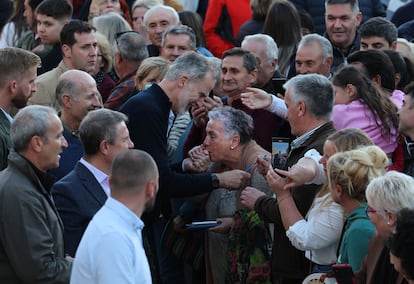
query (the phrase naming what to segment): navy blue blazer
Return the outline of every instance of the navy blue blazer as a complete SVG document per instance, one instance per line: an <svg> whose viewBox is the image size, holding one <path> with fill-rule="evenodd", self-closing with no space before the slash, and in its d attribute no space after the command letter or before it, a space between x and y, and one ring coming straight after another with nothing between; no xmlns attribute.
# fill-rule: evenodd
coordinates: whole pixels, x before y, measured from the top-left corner
<svg viewBox="0 0 414 284"><path fill-rule="evenodd" d="M101 186L91 172L82 164L78 162L73 170L52 186L51 192L57 209L64 225L64 236L65 252L74 257L78 246L82 236L94 214L102 207L108 197Z"/></svg>

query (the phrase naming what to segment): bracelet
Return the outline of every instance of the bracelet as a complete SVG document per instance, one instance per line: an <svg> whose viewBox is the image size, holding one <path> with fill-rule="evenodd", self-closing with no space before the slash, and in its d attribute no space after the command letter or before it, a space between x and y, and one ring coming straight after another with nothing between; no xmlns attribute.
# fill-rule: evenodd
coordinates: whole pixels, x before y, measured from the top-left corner
<svg viewBox="0 0 414 284"><path fill-rule="evenodd" d="M267 94L270 96L270 104L266 107L270 107L272 105L273 99L273 95L270 93Z"/></svg>
<svg viewBox="0 0 414 284"><path fill-rule="evenodd" d="M277 203L278 205L283 201L287 199L292 197L293 196L289 194L289 195L286 196L279 199L277 199Z"/></svg>

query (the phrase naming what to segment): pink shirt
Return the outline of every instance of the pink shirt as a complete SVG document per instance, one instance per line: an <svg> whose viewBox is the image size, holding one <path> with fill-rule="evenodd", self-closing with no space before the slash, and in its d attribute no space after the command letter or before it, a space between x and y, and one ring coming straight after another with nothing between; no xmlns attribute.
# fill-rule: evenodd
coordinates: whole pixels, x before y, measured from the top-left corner
<svg viewBox="0 0 414 284"><path fill-rule="evenodd" d="M383 149L386 154L390 154L393 153L397 146L397 142L398 132L393 127L391 136L383 136L381 127L378 126L371 111L369 109L361 100L355 100L347 104L338 104L333 107L332 119L335 129L340 130L346 128L358 128L365 132L372 140L376 145ZM381 121L378 125L382 125Z"/></svg>

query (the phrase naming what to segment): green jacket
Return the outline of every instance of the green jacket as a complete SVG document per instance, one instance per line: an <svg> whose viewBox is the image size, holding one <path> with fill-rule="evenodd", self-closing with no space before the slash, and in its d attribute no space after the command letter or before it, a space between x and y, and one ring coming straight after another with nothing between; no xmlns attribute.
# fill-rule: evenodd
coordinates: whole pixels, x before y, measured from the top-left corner
<svg viewBox="0 0 414 284"><path fill-rule="evenodd" d="M363 259L367 255L369 243L371 238L375 233L375 227L367 216L365 210L366 204L365 202L350 213L345 222L342 236L338 258L338 263L351 264L352 268L354 272L360 270Z"/></svg>

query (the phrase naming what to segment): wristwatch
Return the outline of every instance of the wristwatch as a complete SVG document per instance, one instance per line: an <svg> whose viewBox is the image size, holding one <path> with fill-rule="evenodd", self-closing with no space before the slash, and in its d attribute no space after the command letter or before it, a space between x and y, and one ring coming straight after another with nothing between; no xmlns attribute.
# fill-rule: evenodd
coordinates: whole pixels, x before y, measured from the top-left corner
<svg viewBox="0 0 414 284"><path fill-rule="evenodd" d="M214 174L211 174L212 182L212 186L215 190L216 189L220 187L220 183L219 179L216 174L212 173Z"/></svg>

